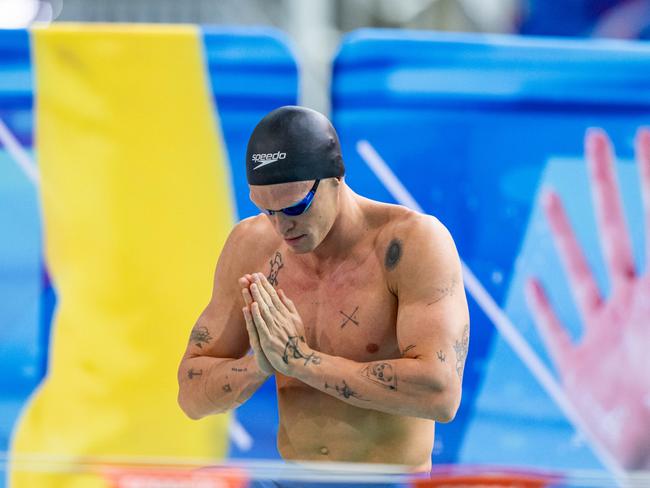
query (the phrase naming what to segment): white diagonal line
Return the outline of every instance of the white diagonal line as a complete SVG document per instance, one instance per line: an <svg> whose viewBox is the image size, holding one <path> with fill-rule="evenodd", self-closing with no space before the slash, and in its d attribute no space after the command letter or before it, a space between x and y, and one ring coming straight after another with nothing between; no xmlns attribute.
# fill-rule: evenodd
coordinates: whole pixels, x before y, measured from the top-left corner
<svg viewBox="0 0 650 488"><path fill-rule="evenodd" d="M235 412L233 412L230 421L228 429L229 435L231 439L238 448L242 451L249 451L252 447L254 442L252 438L241 423L238 420Z"/></svg>
<svg viewBox="0 0 650 488"><path fill-rule="evenodd" d="M617 461L601 443L597 440L549 370L519 332L507 315L498 305L465 263L461 260L464 281L467 290L491 321L522 362L526 365L532 374L551 397L573 425L587 437L597 457L619 482L623 483L626 477L625 472ZM357 152L393 196L397 202L419 212L424 213L420 206L368 141L364 140L359 140L356 145Z"/></svg>
<svg viewBox="0 0 650 488"><path fill-rule="evenodd" d="M40 181L40 177L38 169L28 153L20 144L17 139L1 118L0 119L0 142L11 156L28 179L38 188Z"/></svg>

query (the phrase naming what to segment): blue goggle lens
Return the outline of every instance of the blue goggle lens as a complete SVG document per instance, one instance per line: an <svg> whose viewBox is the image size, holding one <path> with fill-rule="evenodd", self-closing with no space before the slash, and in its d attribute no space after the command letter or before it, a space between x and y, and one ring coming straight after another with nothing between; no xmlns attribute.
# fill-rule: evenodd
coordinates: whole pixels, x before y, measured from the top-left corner
<svg viewBox="0 0 650 488"><path fill-rule="evenodd" d="M316 180L313 186L303 200L292 206L279 210L273 210L265 209L265 211L268 215L272 215L277 212L281 212L288 216L297 216L302 214L307 211L310 206L312 202L319 184L320 180Z"/></svg>

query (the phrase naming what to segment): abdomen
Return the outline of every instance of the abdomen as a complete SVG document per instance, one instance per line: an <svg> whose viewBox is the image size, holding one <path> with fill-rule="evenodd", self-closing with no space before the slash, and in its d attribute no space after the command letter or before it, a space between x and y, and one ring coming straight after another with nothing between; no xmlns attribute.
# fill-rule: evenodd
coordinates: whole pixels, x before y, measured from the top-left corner
<svg viewBox="0 0 650 488"><path fill-rule="evenodd" d="M311 460L400 464L425 467L429 465L434 437L434 422L430 420L396 416L373 410L355 407L293 379L276 375L278 395L280 423L278 437L278 448L283 458L294 460Z"/></svg>

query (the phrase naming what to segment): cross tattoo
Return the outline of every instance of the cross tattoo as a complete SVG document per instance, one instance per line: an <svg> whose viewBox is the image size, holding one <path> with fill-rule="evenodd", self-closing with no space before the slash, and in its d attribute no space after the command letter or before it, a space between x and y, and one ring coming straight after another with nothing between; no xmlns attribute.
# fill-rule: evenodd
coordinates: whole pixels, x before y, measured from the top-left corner
<svg viewBox="0 0 650 488"><path fill-rule="evenodd" d="M357 326L359 326L359 322L355 315L359 308L358 305L350 315L348 315L342 311L338 312L346 318L346 319L341 325L340 327L343 328L347 325L348 321L353 323Z"/></svg>
<svg viewBox="0 0 650 488"><path fill-rule="evenodd" d="M202 374L202 370L196 371L195 372L192 368L188 371L188 375L189 379L193 379L196 376L201 376Z"/></svg>

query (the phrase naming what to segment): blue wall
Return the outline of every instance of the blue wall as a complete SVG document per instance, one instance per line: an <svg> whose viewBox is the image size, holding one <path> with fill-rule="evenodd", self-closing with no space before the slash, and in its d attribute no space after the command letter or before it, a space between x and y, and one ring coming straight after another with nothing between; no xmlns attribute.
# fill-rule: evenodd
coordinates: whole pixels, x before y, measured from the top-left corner
<svg viewBox="0 0 650 488"><path fill-rule="evenodd" d="M547 183L565 191L566 206L578 208L576 220L594 222L590 202L582 149L585 130L591 126L605 127L622 158L633 158L631 141L638 126L650 122L650 46L639 43L526 38L510 36L417 32L366 29L351 33L344 40L334 63L332 94L333 120L341 138L350 187L368 197L391 202L395 201L357 152L356 142L367 139L425 211L439 218L451 230L461 257L542 358L547 358L522 297L523 280L530 275L539 276L551 288L569 290L553 247L524 249L523 243L533 230L546 224L537 206L539 189ZM464 380L463 401L455 422L437 427L435 462L464 462L593 469L600 465L585 442L575 442L575 430L517 356L508 347L474 300L470 300L471 324L470 352ZM596 231L581 235L590 253L599 252ZM581 328L576 315L566 315L566 322L577 331ZM640 226L631 226L635 243L643 240ZM640 200L631 199L630 206L640 211ZM555 265L536 266L537 261Z"/></svg>

